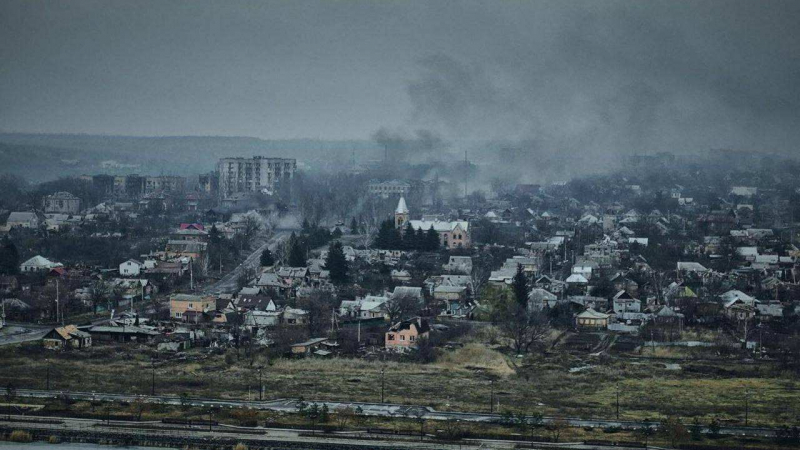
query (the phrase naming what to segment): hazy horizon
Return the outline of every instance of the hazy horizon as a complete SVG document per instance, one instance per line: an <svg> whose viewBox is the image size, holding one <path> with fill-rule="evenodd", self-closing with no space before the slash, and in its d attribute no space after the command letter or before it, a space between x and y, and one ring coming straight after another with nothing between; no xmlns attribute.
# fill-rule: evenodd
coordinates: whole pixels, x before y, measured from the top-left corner
<svg viewBox="0 0 800 450"><path fill-rule="evenodd" d="M614 1L596 2L244 2L209 3L172 1L117 3L82 0L63 3L9 0L0 4L0 130L10 133L81 134L141 137L213 136L267 139L370 140L388 136L392 141L423 139L404 148L461 141L511 141L538 153L602 157L639 152L743 148L790 153L800 141L800 90L797 86L800 10L798 2L710 2L694 3Z"/></svg>

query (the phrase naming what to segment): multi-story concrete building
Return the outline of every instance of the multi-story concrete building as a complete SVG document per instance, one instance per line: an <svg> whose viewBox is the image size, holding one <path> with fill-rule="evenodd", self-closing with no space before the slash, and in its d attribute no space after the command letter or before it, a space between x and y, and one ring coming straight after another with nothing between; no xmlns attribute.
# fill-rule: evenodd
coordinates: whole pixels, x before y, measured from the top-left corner
<svg viewBox="0 0 800 450"><path fill-rule="evenodd" d="M293 178L296 168L296 159L290 158L271 158L256 156L252 158L223 158L218 162L219 184L220 197L225 198L235 193L244 192L252 192L273 191L280 181L289 181Z"/></svg>
<svg viewBox="0 0 800 450"><path fill-rule="evenodd" d="M181 192L185 190L186 182L186 178L178 176L161 175L163 176L147 176L145 183L145 193L160 192Z"/></svg>
<svg viewBox="0 0 800 450"><path fill-rule="evenodd" d="M43 202L43 208L46 213L77 214L80 210L81 202L79 198L68 192L61 191L44 197Z"/></svg>
<svg viewBox="0 0 800 450"><path fill-rule="evenodd" d="M131 174L127 175L118 175L114 177L114 194L131 197L140 197L144 192L147 178L136 174Z"/></svg>
<svg viewBox="0 0 800 450"><path fill-rule="evenodd" d="M205 193L209 195L214 195L218 192L219 186L219 173L215 172L208 173L199 175L198 180L198 190Z"/></svg>
<svg viewBox="0 0 800 450"><path fill-rule="evenodd" d="M407 196L411 190L412 186L410 183L399 180L393 180L385 181L371 180L368 186L369 193L375 196L379 196L383 198L388 198L394 196Z"/></svg>

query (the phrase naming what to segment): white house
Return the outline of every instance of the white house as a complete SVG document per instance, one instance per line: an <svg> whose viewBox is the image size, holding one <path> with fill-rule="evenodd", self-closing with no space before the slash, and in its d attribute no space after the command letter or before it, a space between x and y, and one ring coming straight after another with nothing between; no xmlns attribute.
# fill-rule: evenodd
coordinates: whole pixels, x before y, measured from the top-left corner
<svg viewBox="0 0 800 450"><path fill-rule="evenodd" d="M571 285L584 285L588 284L588 281L583 275L579 274L571 274L566 280L567 283Z"/></svg>
<svg viewBox="0 0 800 450"><path fill-rule="evenodd" d="M574 265L571 270L572 274L582 275L586 280L591 280L593 272L593 267L588 265Z"/></svg>
<svg viewBox="0 0 800 450"><path fill-rule="evenodd" d="M632 312L637 313L641 312L641 300L634 298L625 290L620 290L613 298L613 309L615 313L619 314Z"/></svg>
<svg viewBox="0 0 800 450"><path fill-rule="evenodd" d="M386 316L386 309L385 305L390 299L385 296L367 296L353 300L346 300L342 301L339 312L341 316L363 319L367 319L382 318Z"/></svg>
<svg viewBox="0 0 800 450"><path fill-rule="evenodd" d="M119 265L119 272L121 276L138 276L143 266L141 262L133 259L129 259Z"/></svg>
<svg viewBox="0 0 800 450"><path fill-rule="evenodd" d="M27 272L31 272L46 271L54 268L63 267L63 264L51 261L39 255L38 255L31 258L24 262L20 266L20 271L24 273Z"/></svg>
<svg viewBox="0 0 800 450"><path fill-rule="evenodd" d="M39 225L39 218L35 213L31 212L11 212L7 219L7 227L10 229L15 227L30 228L37 228Z"/></svg>

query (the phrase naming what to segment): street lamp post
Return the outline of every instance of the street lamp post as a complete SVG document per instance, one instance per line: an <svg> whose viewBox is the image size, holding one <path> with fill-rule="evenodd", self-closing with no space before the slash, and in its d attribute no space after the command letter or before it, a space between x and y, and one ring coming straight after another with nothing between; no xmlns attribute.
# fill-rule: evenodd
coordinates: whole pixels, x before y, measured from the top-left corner
<svg viewBox="0 0 800 450"><path fill-rule="evenodd" d="M155 360L151 359L152 378L151 387L151 396L154 396L155 394Z"/></svg>
<svg viewBox="0 0 800 450"><path fill-rule="evenodd" d="M46 361L47 365L46 388L46 390L49 391L50 389L50 362L49 357Z"/></svg>
<svg viewBox="0 0 800 450"><path fill-rule="evenodd" d="M263 399L263 395L262 397L263 392L262 373L262 368L260 367L258 368L259 380L259 401L262 401Z"/></svg>
<svg viewBox="0 0 800 450"><path fill-rule="evenodd" d="M381 368L381 403L384 403L384 396L385 386L384 379L385 369L383 368Z"/></svg>

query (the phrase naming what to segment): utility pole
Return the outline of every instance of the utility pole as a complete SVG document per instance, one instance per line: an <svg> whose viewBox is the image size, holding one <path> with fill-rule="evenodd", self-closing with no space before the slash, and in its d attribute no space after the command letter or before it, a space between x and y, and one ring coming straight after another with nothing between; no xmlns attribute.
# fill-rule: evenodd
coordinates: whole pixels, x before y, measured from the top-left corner
<svg viewBox="0 0 800 450"><path fill-rule="evenodd" d="M56 317L58 323L58 319L59 313L59 309L61 309L60 302L60 291L59 280L56 276ZM61 313L61 325L64 326L64 315L62 310Z"/></svg>
<svg viewBox="0 0 800 450"><path fill-rule="evenodd" d="M745 395L745 426L748 426L749 416L749 399L750 393L749 386L746 390Z"/></svg>
<svg viewBox="0 0 800 450"><path fill-rule="evenodd" d="M654 333L651 329L651 341L653 353L655 353L655 344L654 337Z"/></svg>
<svg viewBox="0 0 800 450"><path fill-rule="evenodd" d="M385 383L384 381L385 369L383 368L381 368L381 403L384 403Z"/></svg>
<svg viewBox="0 0 800 450"><path fill-rule="evenodd" d="M50 389L50 362L49 357L46 361L47 364L46 389L48 392Z"/></svg>
<svg viewBox="0 0 800 450"><path fill-rule="evenodd" d="M492 414L494 409L494 379L490 380L490 414Z"/></svg>
<svg viewBox="0 0 800 450"><path fill-rule="evenodd" d="M620 412L620 406L619 397L620 393L619 389L619 385L617 385L616 394L616 419L619 420Z"/></svg>
<svg viewBox="0 0 800 450"><path fill-rule="evenodd" d="M464 183L464 194L466 200L467 194L467 189L468 171L469 165L467 157L467 152L465 149L465 157L464 164L465 162Z"/></svg>
<svg viewBox="0 0 800 450"><path fill-rule="evenodd" d="M262 367L258 367L259 381L259 401L263 401L263 392L262 373Z"/></svg>

